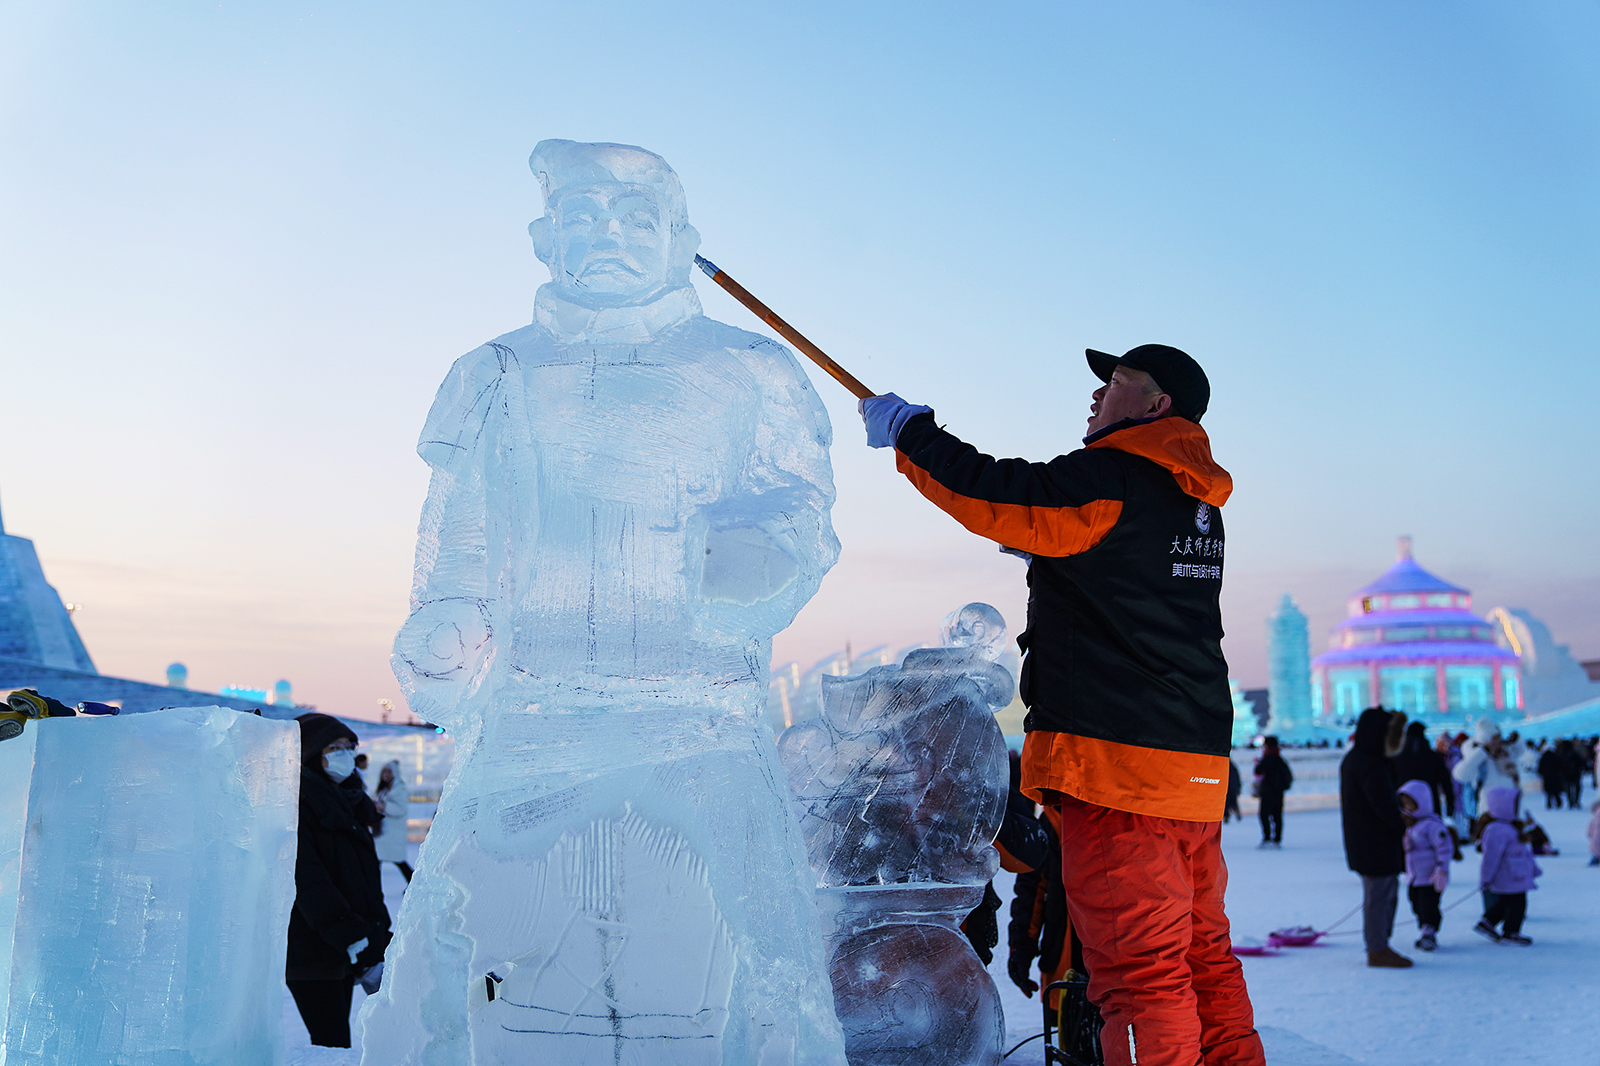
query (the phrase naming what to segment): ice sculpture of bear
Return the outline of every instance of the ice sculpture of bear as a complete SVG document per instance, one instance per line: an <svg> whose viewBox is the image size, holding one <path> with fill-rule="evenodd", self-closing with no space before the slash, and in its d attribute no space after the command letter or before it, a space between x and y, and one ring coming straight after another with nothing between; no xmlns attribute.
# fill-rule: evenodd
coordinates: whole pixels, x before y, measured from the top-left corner
<svg viewBox="0 0 1600 1066"><path fill-rule="evenodd" d="M969 604L946 619L944 648L911 651L899 667L878 667L858 676L822 678L822 716L786 729L778 738L819 889L835 997L851 1066L993 1066L1000 1061L1004 1027L998 992L958 925L980 901L1000 861L992 843L1004 813L1008 780L1006 747L993 713L1011 701L1014 680L997 662L1005 626L997 611L985 604Z"/></svg>
<svg viewBox="0 0 1600 1066"><path fill-rule="evenodd" d="M698 243L677 176L661 157L632 146L548 140L529 161L543 188L546 212L529 229L553 279L536 293L535 321L458 359L439 391L418 445L434 472L419 531L412 613L396 639L394 665L414 711L455 735L458 755L399 917L382 988L363 1010L366 1064L515 1063L843 1064L842 1039L833 1008L805 854L764 713L772 636L791 622L837 557L827 413L787 348L704 316L688 275Z"/></svg>

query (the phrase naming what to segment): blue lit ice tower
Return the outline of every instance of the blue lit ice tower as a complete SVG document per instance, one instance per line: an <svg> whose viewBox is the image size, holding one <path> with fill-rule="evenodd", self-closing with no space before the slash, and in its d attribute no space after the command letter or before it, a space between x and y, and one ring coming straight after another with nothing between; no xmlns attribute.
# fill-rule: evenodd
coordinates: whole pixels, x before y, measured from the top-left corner
<svg viewBox="0 0 1600 1066"><path fill-rule="evenodd" d="M1269 697L1270 717L1267 732L1276 735L1284 743L1303 743L1314 739L1312 689L1308 622L1306 616L1297 608L1289 594L1285 593L1276 611L1268 620Z"/></svg>
<svg viewBox="0 0 1600 1066"><path fill-rule="evenodd" d="M1495 644L1492 625L1471 612L1471 593L1424 570L1413 560L1411 537L1400 537L1398 561L1377 580L1353 594L1348 602L1348 616L1331 631L1331 649L1313 659L1313 710L1325 720L1351 721L1366 707L1379 704L1428 722L1457 724L1486 715L1501 719L1521 717L1522 701L1519 659L1516 654Z"/></svg>

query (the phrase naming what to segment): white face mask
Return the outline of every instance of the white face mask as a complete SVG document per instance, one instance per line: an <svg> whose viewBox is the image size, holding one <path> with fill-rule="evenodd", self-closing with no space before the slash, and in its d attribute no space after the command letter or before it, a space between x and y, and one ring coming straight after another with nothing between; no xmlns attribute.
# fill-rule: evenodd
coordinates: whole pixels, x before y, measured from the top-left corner
<svg viewBox="0 0 1600 1066"><path fill-rule="evenodd" d="M326 772L334 781L342 781L350 776L355 770L355 754L353 750L343 749L324 753Z"/></svg>

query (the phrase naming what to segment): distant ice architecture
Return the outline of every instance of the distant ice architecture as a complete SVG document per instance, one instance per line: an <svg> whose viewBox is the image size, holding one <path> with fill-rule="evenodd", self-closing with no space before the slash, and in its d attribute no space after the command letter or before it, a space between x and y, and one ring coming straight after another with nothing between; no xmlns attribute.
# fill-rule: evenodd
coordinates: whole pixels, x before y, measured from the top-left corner
<svg viewBox="0 0 1600 1066"><path fill-rule="evenodd" d="M66 717L29 721L23 734L0 745L0 801L8 815L0 824L0 963L9 979L2 1060L8 1066L277 1066L284 1056L281 990L294 881L300 754L298 725L219 707L170 709L115 717Z"/></svg>
<svg viewBox="0 0 1600 1066"><path fill-rule="evenodd" d="M535 321L458 359L439 391L418 445L434 472L420 526L411 615L396 639L394 665L414 712L449 729L458 753L400 914L381 989L363 1009L365 1064L558 1064L844 1064L805 854L764 710L772 635L787 626L837 558L827 413L791 354L773 341L705 318L688 275L698 243L677 176L661 157L637 147L544 140L529 161L544 191L545 213L529 230L553 280L536 293Z"/></svg>
<svg viewBox="0 0 1600 1066"><path fill-rule="evenodd" d="M945 621L944 647L911 651L900 666L881 666L855 676L822 678L822 715L784 730L778 742L818 885L836 1004L852 1066L993 1066L1000 1061L1004 1027L998 991L958 925L979 902L1000 861L992 844L1004 814L1009 779L1005 741L993 714L1013 699L1013 678L998 662L1005 626L994 607L974 603L961 608Z"/></svg>

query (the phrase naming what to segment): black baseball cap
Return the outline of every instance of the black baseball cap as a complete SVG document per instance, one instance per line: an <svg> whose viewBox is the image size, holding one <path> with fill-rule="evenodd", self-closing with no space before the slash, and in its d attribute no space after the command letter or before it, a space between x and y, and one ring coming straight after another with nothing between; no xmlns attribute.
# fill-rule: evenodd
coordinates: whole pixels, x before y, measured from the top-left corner
<svg viewBox="0 0 1600 1066"><path fill-rule="evenodd" d="M1208 407L1210 392L1209 382L1201 366L1186 353L1176 348L1159 344L1145 344L1131 349L1121 357L1090 349L1085 350L1091 372L1107 383L1119 366L1148 373L1163 392L1170 396L1176 414L1198 424Z"/></svg>

